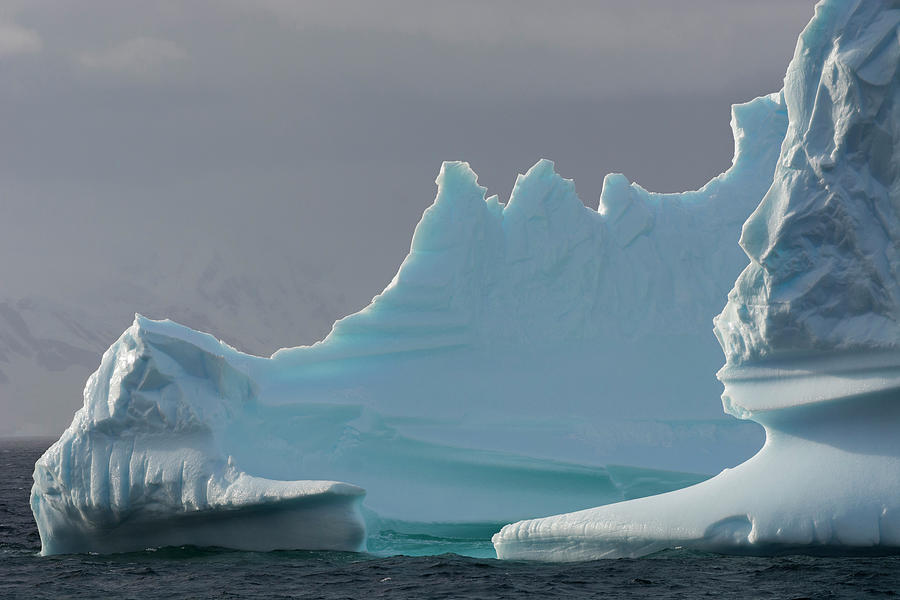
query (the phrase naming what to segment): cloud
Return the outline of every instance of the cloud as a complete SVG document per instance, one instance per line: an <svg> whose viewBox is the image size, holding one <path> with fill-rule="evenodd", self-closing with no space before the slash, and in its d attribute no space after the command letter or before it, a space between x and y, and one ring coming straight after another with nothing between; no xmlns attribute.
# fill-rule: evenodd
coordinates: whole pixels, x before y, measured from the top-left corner
<svg viewBox="0 0 900 600"><path fill-rule="evenodd" d="M171 40L146 37L136 37L104 50L83 52L76 57L78 65L90 70L124 74L132 78L142 80L155 79L166 72L173 65L185 59L188 53L180 46Z"/></svg>
<svg viewBox="0 0 900 600"><path fill-rule="evenodd" d="M415 88L418 93L459 94L458 78L468 83L467 89L507 95L574 94L610 97L637 93L705 93L744 83L761 69L767 76L775 72L777 83L790 57L799 30L796 23L805 23L813 15L812 0L679 0L673 3L656 0L570 0L550 3L539 0L458 0L450 3L421 0L304 0L229 0L224 4L238 14L250 13L270 19L277 27L297 31L301 40L320 35L346 40L346 55L352 55L354 44L388 49L417 47L419 51L384 53L393 69L382 76L385 82ZM377 72L381 55L356 52L358 65L368 61L368 72ZM418 73L400 83L397 69ZM570 77L578 71L591 73L590 77ZM452 71L454 80L434 76ZM502 88L492 82L507 80Z"/></svg>
<svg viewBox="0 0 900 600"><path fill-rule="evenodd" d="M0 58L16 55L34 53L39 52L43 46L42 40L36 31L28 29L14 23L0 21Z"/></svg>
<svg viewBox="0 0 900 600"><path fill-rule="evenodd" d="M294 0L232 0L229 4L233 9L269 13L284 23L302 30L325 28L348 31L374 31L391 34L424 36L446 43L462 45L539 46L578 51L591 50L613 51L626 49L650 54L665 50L692 50L703 38L718 37L727 39L737 29L756 26L773 26L767 6L778 2L780 11L811 17L812 0L760 0L756 3L716 0L681 0L677 2L660 2L656 0L572 0L560 3L549 3L538 0L503 0L487 3L477 0L461 0L451 3L399 0L385 0L375 3L358 0L309 0L299 3ZM635 44L635 34L640 36L640 44Z"/></svg>

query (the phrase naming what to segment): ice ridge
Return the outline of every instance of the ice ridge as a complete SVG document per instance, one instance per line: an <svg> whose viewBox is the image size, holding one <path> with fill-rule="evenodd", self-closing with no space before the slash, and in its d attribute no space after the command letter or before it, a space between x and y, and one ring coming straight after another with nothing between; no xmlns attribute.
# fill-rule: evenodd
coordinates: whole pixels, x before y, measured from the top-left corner
<svg viewBox="0 0 900 600"><path fill-rule="evenodd" d="M436 181L439 190L435 202L424 214L414 234L411 249L393 280L364 310L337 321L327 339L313 346L279 350L273 358L283 360L384 353L456 346L551 345L558 342L611 336L628 338L677 333L697 334L695 325L705 327L710 314L719 308L721 281L731 280L747 261L729 236L746 218L769 185L787 125L787 112L779 92L732 107L732 127L736 141L733 167L696 191L677 193L651 193L619 173L606 176L597 211L586 207L579 199L572 181L557 175L553 161L542 159L517 180L507 205L487 194L466 162L445 162Z"/></svg>

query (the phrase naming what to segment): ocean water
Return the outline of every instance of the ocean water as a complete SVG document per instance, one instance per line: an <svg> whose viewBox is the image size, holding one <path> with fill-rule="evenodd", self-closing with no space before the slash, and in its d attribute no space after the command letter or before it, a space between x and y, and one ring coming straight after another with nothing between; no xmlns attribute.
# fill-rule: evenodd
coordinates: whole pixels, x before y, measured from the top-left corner
<svg viewBox="0 0 900 600"><path fill-rule="evenodd" d="M900 557L734 557L672 551L641 559L625 559L566 564L510 562L458 554L490 555L488 539L459 539L386 533L369 544L374 554L322 552L280 552L258 553L187 547L154 549L132 554L37 557L41 543L28 504L33 464L51 441L0 441L0 598L375 598L721 598L882 598L900 595ZM430 556L383 556L394 551L405 551L409 554L437 553Z"/></svg>

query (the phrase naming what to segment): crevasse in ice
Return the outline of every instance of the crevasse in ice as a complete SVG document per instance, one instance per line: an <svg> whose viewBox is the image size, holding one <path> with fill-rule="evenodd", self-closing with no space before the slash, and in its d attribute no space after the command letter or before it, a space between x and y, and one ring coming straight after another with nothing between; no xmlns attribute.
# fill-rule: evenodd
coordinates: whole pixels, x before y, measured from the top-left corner
<svg viewBox="0 0 900 600"><path fill-rule="evenodd" d="M337 322L328 338L311 346L282 349L269 358L249 356L184 326L139 318L110 349L85 389L85 403L69 428L36 464L32 503L45 553L128 550L170 544L216 545L243 548L362 548L366 528L426 533L439 524L493 532L504 522L644 496L693 484L760 447L758 426L724 417L707 400L719 392L714 376L719 350L707 324L747 260L737 243L741 224L761 200L771 181L788 122L783 96L774 93L732 108L736 151L732 167L699 190L676 194L651 193L620 175L607 175L597 211L586 207L550 161L542 160L517 180L508 204L486 194L466 162L446 162L439 173L437 197L416 228L409 254L388 286L364 309Z"/></svg>
<svg viewBox="0 0 900 600"><path fill-rule="evenodd" d="M743 226L741 244L751 261L738 278L722 313L715 320L715 331L727 358L718 376L725 385L722 401L727 413L763 424L767 441L759 454L701 484L664 494L505 526L493 539L499 557L564 560L643 555L675 546L736 553L879 551L900 549L900 354L898 350L900 327L900 218L900 37L900 2L824 0L801 36L785 79L784 96L790 121L771 186L760 204Z"/></svg>

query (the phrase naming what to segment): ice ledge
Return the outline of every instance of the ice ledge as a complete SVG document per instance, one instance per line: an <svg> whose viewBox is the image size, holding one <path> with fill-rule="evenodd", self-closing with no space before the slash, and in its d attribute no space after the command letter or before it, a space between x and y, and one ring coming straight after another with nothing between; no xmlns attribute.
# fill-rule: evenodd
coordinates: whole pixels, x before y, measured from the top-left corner
<svg viewBox="0 0 900 600"><path fill-rule="evenodd" d="M229 477L230 481L225 489L215 495L215 504L211 510L222 510L269 506L300 501L346 498L351 501L360 500L365 496L365 490L359 486L337 481L302 480L286 481L256 477L242 472Z"/></svg>
<svg viewBox="0 0 900 600"><path fill-rule="evenodd" d="M847 400L873 393L900 389L900 352L860 352L847 354L804 355L785 359L739 365L726 365L716 375L726 388L721 398L725 412L742 419L764 418L761 414L789 408L839 400Z"/></svg>

